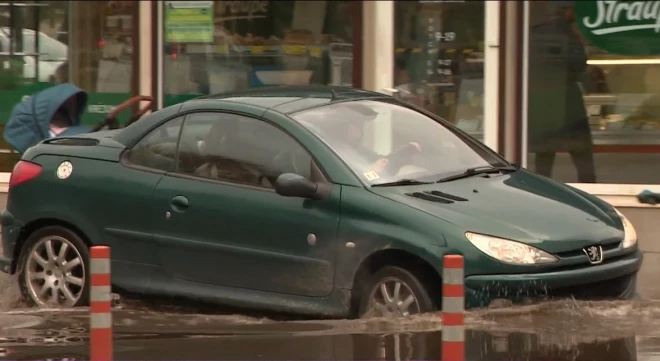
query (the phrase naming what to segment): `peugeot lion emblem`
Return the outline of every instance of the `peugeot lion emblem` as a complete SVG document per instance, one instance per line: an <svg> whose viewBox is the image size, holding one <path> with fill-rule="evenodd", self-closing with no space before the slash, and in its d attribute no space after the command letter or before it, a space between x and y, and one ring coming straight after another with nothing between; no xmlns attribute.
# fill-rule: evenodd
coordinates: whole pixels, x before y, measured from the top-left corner
<svg viewBox="0 0 660 361"><path fill-rule="evenodd" d="M602 247L600 246L588 246L590 247L585 247L583 250L586 255L588 258L590 263L593 264L600 264L603 260L603 254Z"/></svg>

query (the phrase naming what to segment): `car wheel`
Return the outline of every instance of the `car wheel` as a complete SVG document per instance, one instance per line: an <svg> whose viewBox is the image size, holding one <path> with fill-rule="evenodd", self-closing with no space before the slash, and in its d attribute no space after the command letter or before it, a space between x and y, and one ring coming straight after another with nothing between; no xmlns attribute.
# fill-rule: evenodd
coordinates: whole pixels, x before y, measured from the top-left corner
<svg viewBox="0 0 660 361"><path fill-rule="evenodd" d="M368 281L360 300L359 316L364 317L401 317L435 311L434 305L429 294L420 280L410 272L402 268L391 266L387 266L375 273Z"/></svg>
<svg viewBox="0 0 660 361"><path fill-rule="evenodd" d="M75 232L60 226L47 226L32 233L25 242L21 250L19 261L18 283L24 299L32 306L63 307L73 307L87 305L89 297L88 292L88 286L89 254L87 245Z"/></svg>

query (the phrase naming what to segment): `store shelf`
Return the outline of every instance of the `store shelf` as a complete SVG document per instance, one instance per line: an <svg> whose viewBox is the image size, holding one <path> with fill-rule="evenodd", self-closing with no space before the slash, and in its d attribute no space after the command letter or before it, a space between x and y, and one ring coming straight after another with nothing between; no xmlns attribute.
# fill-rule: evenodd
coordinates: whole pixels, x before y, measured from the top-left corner
<svg viewBox="0 0 660 361"><path fill-rule="evenodd" d="M328 52L329 46L323 46L284 45L274 46L260 46L254 45L250 46L234 45L221 45L199 44L187 44L183 52L186 54L213 54L229 56L281 56L285 55L290 56L302 56L321 57Z"/></svg>
<svg viewBox="0 0 660 361"><path fill-rule="evenodd" d="M595 145L660 145L660 130L593 130L592 133L593 141Z"/></svg>

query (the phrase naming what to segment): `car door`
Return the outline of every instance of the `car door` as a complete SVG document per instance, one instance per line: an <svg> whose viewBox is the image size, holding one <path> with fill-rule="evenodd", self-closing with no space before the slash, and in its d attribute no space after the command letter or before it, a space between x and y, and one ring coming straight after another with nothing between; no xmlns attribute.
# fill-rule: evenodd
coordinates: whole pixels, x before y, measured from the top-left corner
<svg viewBox="0 0 660 361"><path fill-rule="evenodd" d="M190 281L223 286L307 296L326 296L333 290L334 270L340 203L340 187L334 187L325 201L279 196L272 187L273 175L295 172L311 179L312 159L299 143L279 128L260 119L236 114L207 112L188 114L185 119L179 145L179 163L176 171L166 174L155 189L154 198L160 207L162 223L156 230L155 238L161 244L160 253L163 265L176 277Z"/></svg>
<svg viewBox="0 0 660 361"><path fill-rule="evenodd" d="M113 277L130 273L127 269L119 265L156 265L160 263L153 239L153 228L156 224L156 206L153 201L153 190L166 172L175 169L176 146L182 123L182 117L176 117L148 133L127 152L123 156L121 165L113 166L112 164L100 165L98 172L102 172L104 182L95 183L91 193L78 196L84 197L88 205L87 216L94 219L97 224L103 225L104 243L112 247L113 260L118 262L113 265Z"/></svg>

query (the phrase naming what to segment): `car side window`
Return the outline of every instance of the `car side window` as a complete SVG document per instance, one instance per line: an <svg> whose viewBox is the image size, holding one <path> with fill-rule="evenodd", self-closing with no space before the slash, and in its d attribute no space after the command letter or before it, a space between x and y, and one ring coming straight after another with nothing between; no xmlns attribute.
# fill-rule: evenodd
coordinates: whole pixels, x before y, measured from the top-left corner
<svg viewBox="0 0 660 361"><path fill-rule="evenodd" d="M148 168L166 171L174 171L176 168L177 145L182 124L183 117L177 117L154 129L139 141L129 152L126 160L132 164Z"/></svg>
<svg viewBox="0 0 660 361"><path fill-rule="evenodd" d="M283 173L295 173L310 179L312 159L309 154L297 141L280 129L262 120L229 113L194 113L186 116L181 135L177 172L204 178L269 188L273 188L276 178Z"/></svg>

